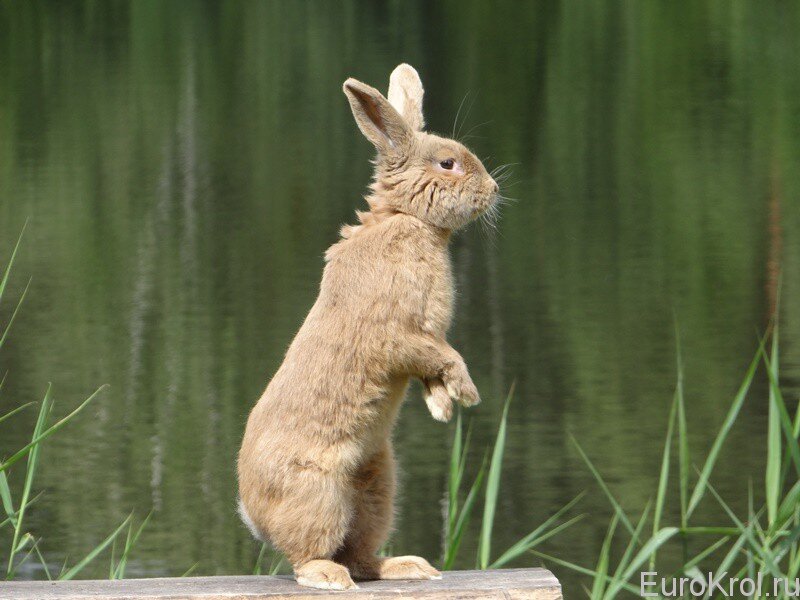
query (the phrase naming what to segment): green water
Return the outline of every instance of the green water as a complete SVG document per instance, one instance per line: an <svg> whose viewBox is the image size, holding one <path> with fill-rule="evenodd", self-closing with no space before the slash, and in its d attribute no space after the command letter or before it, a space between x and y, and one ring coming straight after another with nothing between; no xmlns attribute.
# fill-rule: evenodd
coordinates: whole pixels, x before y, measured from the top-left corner
<svg viewBox="0 0 800 600"><path fill-rule="evenodd" d="M52 380L59 413L68 410L104 382L112 387L44 450L39 488L47 491L29 515L49 562L90 550L129 513L155 512L129 567L129 575L179 575L195 563L202 574L249 572L258 550L235 515L234 460L245 420L314 299L326 250L358 207L370 175L370 148L354 124L340 84L351 75L385 89L391 69L402 60L416 65L426 85L426 118L432 130L450 133L461 101L462 134L489 167L516 162L506 195L514 197L493 236L474 227L455 238L452 249L459 299L450 341L465 356L485 401L473 411L472 471L494 436L504 394L515 380L494 549L500 551L585 488L591 491L579 507L591 517L543 549L584 565L594 563L610 509L568 441L576 435L625 506L636 514L653 494L675 375L674 318L682 330L692 447L705 452L770 317L782 272L782 380L790 402L800 393L800 67L800 5L784 2L548 2L503 4L463 0L438 3L172 3L154 2L0 3L0 257L7 257L27 217L29 222L0 322L6 322L29 276L33 278L27 300L0 358L7 380L0 396L0 412L42 395ZM451 427L433 422L413 387L394 436L403 475L394 551L438 557ZM761 380L744 411L712 482L737 506L743 506L748 477L762 478L766 398ZM30 412L0 429L0 455L20 446L33 428ZM474 565L474 537L465 543L459 567ZM711 524L728 524L710 504L702 512ZM578 593L572 575L558 573ZM107 562L88 574L104 576ZM31 565L23 576L43 576Z"/></svg>

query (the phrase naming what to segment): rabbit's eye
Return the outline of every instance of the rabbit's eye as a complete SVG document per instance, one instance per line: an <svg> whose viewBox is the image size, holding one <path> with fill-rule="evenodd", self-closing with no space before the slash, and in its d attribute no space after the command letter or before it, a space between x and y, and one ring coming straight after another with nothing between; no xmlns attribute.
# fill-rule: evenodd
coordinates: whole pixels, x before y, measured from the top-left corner
<svg viewBox="0 0 800 600"><path fill-rule="evenodd" d="M448 170L452 170L455 164L455 160L451 158L449 158L444 160L439 163L442 168Z"/></svg>

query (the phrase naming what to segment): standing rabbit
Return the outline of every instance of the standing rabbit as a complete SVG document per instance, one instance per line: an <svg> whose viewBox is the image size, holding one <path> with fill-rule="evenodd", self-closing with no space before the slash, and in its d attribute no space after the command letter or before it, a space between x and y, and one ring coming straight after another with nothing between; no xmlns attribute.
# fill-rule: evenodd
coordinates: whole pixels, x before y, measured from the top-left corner
<svg viewBox="0 0 800 600"><path fill-rule="evenodd" d="M454 401L469 407L480 401L462 356L447 343L445 335L452 318L454 294L448 244L451 234L494 205L499 187L475 155L458 142L423 132L423 88L415 68L402 63L391 74L388 101L378 90L351 78L342 86L359 128L377 150L374 180L368 197L369 211L356 213L361 224L343 227L340 240L328 249L318 298L287 351L285 359L249 416L238 462L240 514L257 538L271 541L292 563L298 584L316 588L342 590L356 587L352 579L436 579L442 576L423 558L412 556L387 558L376 555L392 528L395 471L391 437L393 425L411 377L423 381L428 408L435 419L445 422L451 418Z"/></svg>

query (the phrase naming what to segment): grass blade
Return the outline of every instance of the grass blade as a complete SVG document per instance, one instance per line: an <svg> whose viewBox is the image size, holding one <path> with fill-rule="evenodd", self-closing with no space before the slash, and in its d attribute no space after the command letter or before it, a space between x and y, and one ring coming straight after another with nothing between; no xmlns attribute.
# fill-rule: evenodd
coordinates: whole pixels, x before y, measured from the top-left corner
<svg viewBox="0 0 800 600"><path fill-rule="evenodd" d="M252 574L258 576L262 574L262 562L268 546L265 541L261 546L257 559L254 566Z"/></svg>
<svg viewBox="0 0 800 600"><path fill-rule="evenodd" d="M688 524L689 511L688 511L690 460L690 454L688 442L688 431L683 390L683 376L681 372L679 376L679 382L676 388L677 409L678 417L679 473L679 485L681 509L681 526L685 528Z"/></svg>
<svg viewBox="0 0 800 600"><path fill-rule="evenodd" d="M687 517L690 517L704 495L710 475L713 469L721 449L733 425L737 418L742 405L751 385L759 360L760 350L754 357L747 371L744 379L731 405L724 421L713 443L712 447L700 473L698 481L691 496L687 510Z"/></svg>
<svg viewBox="0 0 800 600"><path fill-rule="evenodd" d="M585 518L587 514L580 514L564 522L549 530L543 532L539 535L526 540L523 544L517 543L514 547L519 546L519 551L510 552L493 563L487 568L492 569L500 568L510 561L523 553L532 551L532 549L566 529Z"/></svg>
<svg viewBox="0 0 800 600"><path fill-rule="evenodd" d="M708 535L715 535L730 536L739 534L739 530L734 527L710 526L705 526L701 527L689 527L684 529L682 528L678 531L683 535L687 536Z"/></svg>
<svg viewBox="0 0 800 600"><path fill-rule="evenodd" d="M800 446L794 432L794 426L788 413L778 382L773 374L774 368L762 345L760 351L767 368L767 373L770 385L770 398L774 399L774 403L787 441L787 446L790 455L795 466L796 472L800 477Z"/></svg>
<svg viewBox="0 0 800 600"><path fill-rule="evenodd" d="M278 574L280 570L284 560L283 556L275 556L272 561L270 567L268 574L271 576L274 576Z"/></svg>
<svg viewBox="0 0 800 600"><path fill-rule="evenodd" d="M794 485L787 493L784 499L781 503L777 511L776 519L771 534L774 534L776 529L778 529L793 517L795 511L800 504L800 480L794 484Z"/></svg>
<svg viewBox="0 0 800 600"><path fill-rule="evenodd" d="M462 416L460 408L457 412L456 425L456 429L453 440L453 446L451 450L449 480L448 513L448 533L452 534L457 516L458 504L458 492L460 488L461 480L459 476L461 472L462 436ZM450 539L449 535L445 538Z"/></svg>
<svg viewBox="0 0 800 600"><path fill-rule="evenodd" d="M494 569L502 567L503 565L537 545L549 537L552 537L553 532L545 533L549 527L559 519L579 501L583 498L586 492L582 492L535 529L513 545L507 550L495 561L487 568ZM581 516L567 522L571 524L577 521ZM558 529L559 531L564 528L562 524Z"/></svg>
<svg viewBox="0 0 800 600"><path fill-rule="evenodd" d="M2 278L0 281L0 299L1 301L12 269L14 261L27 225L27 220L24 224L5 270Z"/></svg>
<svg viewBox="0 0 800 600"><path fill-rule="evenodd" d="M793 452L792 445L797 445L797 441L800 436L800 401L796 408L793 431L793 438L794 442L790 441L787 441L787 447L784 452L782 467L782 473L781 478L782 482L785 482L791 465L790 454Z"/></svg>
<svg viewBox="0 0 800 600"><path fill-rule="evenodd" d="M27 293L30 286L31 280L29 280L21 295L13 312L9 320L4 329L2 336L0 336L0 348L2 348L13 323L22 305Z"/></svg>
<svg viewBox="0 0 800 600"><path fill-rule="evenodd" d="M583 450L577 441L571 434L570 438L585 463L607 497L611 503L620 520L632 535L634 534L634 528L621 506L613 495L600 474Z"/></svg>
<svg viewBox="0 0 800 600"><path fill-rule="evenodd" d="M653 519L653 536L658 531L664 506L669 474L671 455L671 446L676 415L677 411L678 400L677 394L673 401L668 422L668 428L662 458L659 480L656 497L656 501ZM654 570L656 559L655 552L650 558L650 570Z"/></svg>
<svg viewBox="0 0 800 600"><path fill-rule="evenodd" d="M0 464L0 471L5 471L19 460L27 455L37 445L60 429L65 425L88 405L107 385L104 385L99 388L70 413L38 436L4 462Z"/></svg>
<svg viewBox="0 0 800 600"><path fill-rule="evenodd" d="M718 550L722 546L729 541L730 537L723 537L716 541L694 557L687 562L683 564L678 572L673 574L672 578L678 577L681 573L685 573L689 570L694 568L709 556Z"/></svg>
<svg viewBox="0 0 800 600"><path fill-rule="evenodd" d="M16 511L13 506L13 502L10 489L7 478L4 472L0 471L0 500L7 515L9 520L16 526Z"/></svg>
<svg viewBox="0 0 800 600"><path fill-rule="evenodd" d="M486 472L487 458L485 457L481 466L462 507L454 529L452 541L448 545L448 547L443 564L443 570L449 570L453 566L464 532L469 521L480 489Z"/></svg>
<svg viewBox="0 0 800 600"><path fill-rule="evenodd" d="M781 418L775 395L775 387L770 384L769 395L769 402L767 448L767 460L765 476L765 486L768 521L770 526L774 525L778 511L778 498L780 494L781 480L781 461L782 455L781 432ZM778 324L776 315L775 325L773 330L771 356L772 364L770 369L771 373L771 378L778 382Z"/></svg>
<svg viewBox="0 0 800 600"><path fill-rule="evenodd" d="M0 529L4 527L9 524L15 525L15 520L17 516L19 511L17 510L2 521L0 521ZM26 508L32 505L42 496L44 492L40 492L27 503Z"/></svg>
<svg viewBox="0 0 800 600"><path fill-rule="evenodd" d="M452 565L459 547L451 548L457 536L459 545L462 529L456 537L456 534L459 519L458 500L458 495L461 489L461 483L464 479L464 473L467 463L467 452L472 431L472 423L468 426L466 439L462 440L462 430L461 410L459 409L456 424L456 432L454 437L450 460L449 486L447 508L447 530L445 531L442 564ZM472 511L471 505L467 513ZM472 489L476 489L474 483Z"/></svg>
<svg viewBox="0 0 800 600"><path fill-rule="evenodd" d="M450 554L449 547L452 542L458 517L458 497L466 465L466 457L472 429L471 423L467 430L466 439L463 441L462 414L460 408L457 414L456 429L451 453L450 468L448 480L448 496L446 529L444 539L444 558Z"/></svg>
<svg viewBox="0 0 800 600"><path fill-rule="evenodd" d="M620 578L616 578L610 585L605 598L613 598L624 588L624 584L628 582L631 577L652 554L678 532L678 528L672 527L668 527L661 530L649 540L644 545L631 562Z"/></svg>
<svg viewBox="0 0 800 600"><path fill-rule="evenodd" d="M116 551L116 540L112 543L111 552L109 574L108 578L112 580L115 578L114 575L116 571L115 563ZM128 539L130 538L131 532L131 527L129 524L128 533Z"/></svg>
<svg viewBox="0 0 800 600"><path fill-rule="evenodd" d="M20 508L14 523L14 533L7 566L7 577L11 576L14 566L15 555L18 551L18 541L22 532L24 518L33 481L35 476L40 448L39 443L32 447L27 460L26 472L20 504ZM32 437L34 440L40 437L51 411L52 406L51 391L52 386L48 385L39 413Z"/></svg>
<svg viewBox="0 0 800 600"><path fill-rule="evenodd" d="M151 518L153 514L151 510L142 522L136 531L132 536L131 534L133 523L132 519L130 524L123 553L111 579L123 579L125 575L125 572L130 554L136 545L143 530L144 530Z"/></svg>
<svg viewBox="0 0 800 600"><path fill-rule="evenodd" d="M52 576L48 565L42 554L37 543L34 547L35 552L48 580L48 581L52 581Z"/></svg>
<svg viewBox="0 0 800 600"><path fill-rule="evenodd" d="M621 558L613 577L616 581L628 566L633 552L638 544L640 543L641 535L648 518L651 503L648 501L636 527L635 531L630 540Z"/></svg>
<svg viewBox="0 0 800 600"><path fill-rule="evenodd" d="M14 579L17 569L23 565L30 557L34 552L40 540L36 540L30 533L25 533L20 540L19 545L13 550L17 553L19 553L27 547L30 542L31 546L22 558L7 575L5 579L9 580Z"/></svg>
<svg viewBox="0 0 800 600"><path fill-rule="evenodd" d="M538 551L532 550L531 553L543 559L560 565L564 567L575 571L579 573L593 577L603 577L598 572L547 554L542 553ZM621 582L622 588L638 597L640 592L639 588L629 584L626 582ZM609 583L615 582L610 576L605 576L603 580Z"/></svg>
<svg viewBox="0 0 800 600"><path fill-rule="evenodd" d="M597 574L594 578L593 584L590 596L593 599L601 599L606 586L606 581L608 573L609 557L610 547L619 519L619 515L615 514L612 519L602 546L596 569Z"/></svg>
<svg viewBox="0 0 800 600"><path fill-rule="evenodd" d="M491 546L491 540L500 482L501 471L506 439L508 410L514 390L513 383L505 402L501 420L492 454L487 480L485 495L484 511L479 546L478 564L481 569L487 569L490 562Z"/></svg>
<svg viewBox="0 0 800 600"><path fill-rule="evenodd" d="M20 406L19 406L5 414L0 417L0 423L1 423L10 418L19 412L30 406L31 406L37 403L33 402L29 402Z"/></svg>
<svg viewBox="0 0 800 600"><path fill-rule="evenodd" d="M679 484L681 517L681 527L685 528L688 524L688 496L690 464L690 456L688 442L688 432L685 408L684 393L684 374L680 332L676 319L674 326L675 330L676 350L676 386L674 396L674 401L677 405L678 435Z"/></svg>
<svg viewBox="0 0 800 600"><path fill-rule="evenodd" d="M132 514L125 519L117 529L108 536L104 541L99 544L74 566L64 573L57 578L63 580L68 580L72 579L78 574L115 540L120 533L127 527L133 516Z"/></svg>
<svg viewBox="0 0 800 600"><path fill-rule="evenodd" d="M746 526L737 518L735 514L711 485L707 487L734 523L740 530L742 535L749 544L752 550L759 554L760 557L771 573L775 577L780 578L781 574L771 553L761 545L753 534L753 521L750 525Z"/></svg>

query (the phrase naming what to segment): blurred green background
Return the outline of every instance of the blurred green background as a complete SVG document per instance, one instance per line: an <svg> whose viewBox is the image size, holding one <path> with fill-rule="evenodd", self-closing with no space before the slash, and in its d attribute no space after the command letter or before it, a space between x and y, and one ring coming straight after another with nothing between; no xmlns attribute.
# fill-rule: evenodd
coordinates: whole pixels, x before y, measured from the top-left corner
<svg viewBox="0 0 800 600"><path fill-rule="evenodd" d="M450 341L464 354L485 401L473 411L473 471L494 436L503 396L516 380L494 545L500 551L584 489L594 490L580 505L590 518L547 544L546 551L585 565L594 563L610 509L567 439L574 433L627 508L642 508L654 488L675 377L675 319L682 333L692 445L705 452L773 311L781 272L782 382L792 403L800 390L800 34L800 5L790 2L341 2L1 2L0 7L0 257L4 263L25 221L29 221L9 294L14 299L32 275L31 289L0 360L7 377L0 412L42 396L49 380L62 413L105 382L112 388L44 448L40 484L47 490L30 515L53 564L91 549L131 511L155 513L129 565L129 575L179 575L197 561L199 574L249 572L259 550L235 515L235 458L247 413L262 391L315 297L326 249L359 207L369 178L371 149L354 124L340 84L351 75L385 90L392 67L406 60L418 68L426 88L426 116L431 130L449 134L460 105L466 142L491 166L516 162L506 194L513 197L494 235L474 225L451 245L459 297ZM438 558L451 427L433 422L414 386L394 436L403 471L394 551ZM768 399L761 381L712 481L727 496L745 498L749 477L763 477L762 443ZM33 427L33 411L2 430L0 455L21 446ZM14 302L0 306L0 322L8 321ZM473 567L469 546L459 567Z"/></svg>

